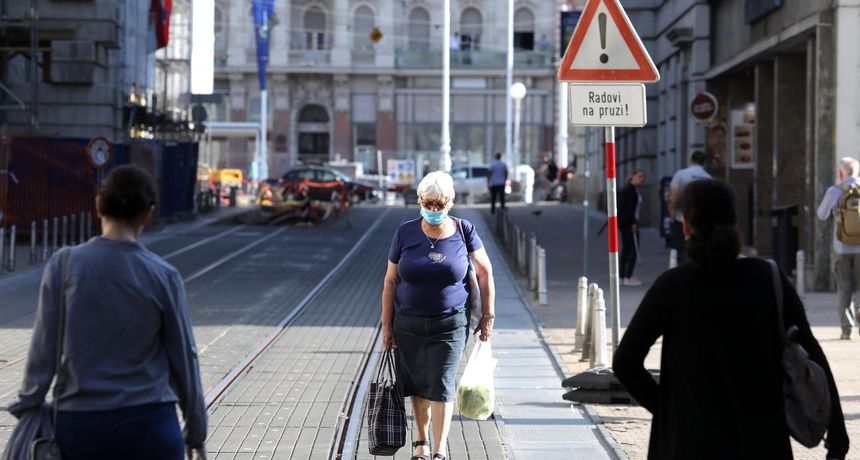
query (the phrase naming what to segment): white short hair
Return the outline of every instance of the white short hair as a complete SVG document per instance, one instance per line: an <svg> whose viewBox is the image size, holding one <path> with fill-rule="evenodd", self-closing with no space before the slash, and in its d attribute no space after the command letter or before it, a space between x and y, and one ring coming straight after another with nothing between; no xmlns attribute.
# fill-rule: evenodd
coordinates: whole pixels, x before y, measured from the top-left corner
<svg viewBox="0 0 860 460"><path fill-rule="evenodd" d="M436 171L428 174L422 179L417 189L417 194L420 199L426 198L432 200L453 201L455 197L455 191L452 177L447 173L440 171Z"/></svg>
<svg viewBox="0 0 860 460"><path fill-rule="evenodd" d="M840 160L840 170L848 177L857 177L860 172L860 162L852 157L845 157Z"/></svg>

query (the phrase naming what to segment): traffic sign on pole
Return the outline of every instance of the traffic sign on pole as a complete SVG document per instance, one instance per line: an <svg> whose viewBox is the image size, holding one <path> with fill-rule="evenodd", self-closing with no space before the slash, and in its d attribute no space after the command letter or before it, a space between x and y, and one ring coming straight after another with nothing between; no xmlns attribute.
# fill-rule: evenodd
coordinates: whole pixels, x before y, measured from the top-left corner
<svg viewBox="0 0 860 460"><path fill-rule="evenodd" d="M569 106L571 122L576 125L605 127L608 235L609 250L611 323L613 348L617 349L620 338L620 306L617 213L616 193L617 189L615 135L615 126L640 127L647 123L644 83L658 81L660 77L658 71L618 0L588 0L566 50L557 75L558 81L569 82L570 101Z"/></svg>
<svg viewBox="0 0 860 460"><path fill-rule="evenodd" d="M593 82L655 82L659 80L659 73L618 0L589 0L584 9L580 20L571 38L558 72L558 81Z"/></svg>

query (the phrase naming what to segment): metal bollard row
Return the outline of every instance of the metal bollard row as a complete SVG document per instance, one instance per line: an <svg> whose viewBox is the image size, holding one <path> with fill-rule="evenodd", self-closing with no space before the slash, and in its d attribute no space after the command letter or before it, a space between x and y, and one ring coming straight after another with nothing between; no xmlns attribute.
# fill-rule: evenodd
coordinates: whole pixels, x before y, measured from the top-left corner
<svg viewBox="0 0 860 460"><path fill-rule="evenodd" d="M588 313L589 299L589 290L587 277L579 277L577 289L577 304L576 327L574 346L574 352L580 352L585 348L583 343L586 332L585 324Z"/></svg>
<svg viewBox="0 0 860 460"><path fill-rule="evenodd" d="M512 257L515 265L526 277L529 289L533 290L540 305L548 305L546 265L546 254L544 249L538 245L537 237L534 233L528 234L511 222L510 218L506 212L501 212L496 215L495 225L496 235Z"/></svg>
<svg viewBox="0 0 860 460"><path fill-rule="evenodd" d="M577 327L574 350L582 353L580 362L589 362L591 368L605 368L610 366L606 335L606 310L604 292L594 282L586 288L587 282L586 277L580 277L578 287L578 298Z"/></svg>

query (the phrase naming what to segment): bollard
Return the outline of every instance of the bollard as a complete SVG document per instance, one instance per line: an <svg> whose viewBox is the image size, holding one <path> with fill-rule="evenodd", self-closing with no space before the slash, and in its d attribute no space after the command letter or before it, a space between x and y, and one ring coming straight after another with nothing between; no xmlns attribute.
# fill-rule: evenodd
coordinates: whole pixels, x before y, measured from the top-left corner
<svg viewBox="0 0 860 460"><path fill-rule="evenodd" d="M596 283L589 284L587 295L587 302L585 314L585 319L584 323L585 327L583 339L582 355L580 361L585 362L589 361L593 353L593 337L592 332L594 316L593 314L595 306L596 298L599 288Z"/></svg>
<svg viewBox="0 0 860 460"><path fill-rule="evenodd" d="M68 216L63 216L62 219L62 229L61 242L60 247L64 247L67 245L68 239Z"/></svg>
<svg viewBox="0 0 860 460"><path fill-rule="evenodd" d="M541 247L538 247L538 299L540 305L548 305L547 279L546 264L546 256L545 249Z"/></svg>
<svg viewBox="0 0 860 460"><path fill-rule="evenodd" d="M69 233L69 245L74 247L75 243L75 238L76 220L76 216L75 214L71 214L70 218Z"/></svg>
<svg viewBox="0 0 860 460"><path fill-rule="evenodd" d="M603 290L598 290L594 313L593 329L593 341L594 353L591 362L591 368L604 368L610 366L607 361L608 357L606 338L606 311Z"/></svg>
<svg viewBox="0 0 860 460"><path fill-rule="evenodd" d="M585 321L588 303L588 287L587 278L583 276L579 278L577 288L576 323L576 327L574 347L574 352L581 352L583 348L583 340L585 332Z"/></svg>
<svg viewBox="0 0 860 460"><path fill-rule="evenodd" d="M517 267L519 267L521 258L520 249L521 239L520 235L521 231L520 231L519 227L515 226L514 228L513 251L515 263Z"/></svg>
<svg viewBox="0 0 860 460"><path fill-rule="evenodd" d="M677 251L676 249L672 249L670 250L669 261L669 269L676 268L677 266Z"/></svg>
<svg viewBox="0 0 860 460"><path fill-rule="evenodd" d="M48 219L43 219L42 240L42 253L41 257L43 262L47 261L49 256L49 228Z"/></svg>
<svg viewBox="0 0 860 460"><path fill-rule="evenodd" d="M530 289L537 290L537 280L538 276L537 272L538 268L537 261L537 249L538 247L536 237L533 233L529 239L528 252L528 280Z"/></svg>
<svg viewBox="0 0 860 460"><path fill-rule="evenodd" d="M86 240L88 240L93 237L92 224L92 213L87 211L86 216Z"/></svg>
<svg viewBox="0 0 860 460"><path fill-rule="evenodd" d="M10 271L14 271L16 264L16 225L12 225L10 231L10 236L8 265L7 270Z"/></svg>
<svg viewBox="0 0 860 460"><path fill-rule="evenodd" d="M520 243L519 247L520 249L520 253L519 266L524 275L526 273L527 247L527 237L525 232L521 230L519 233Z"/></svg>
<svg viewBox="0 0 860 460"><path fill-rule="evenodd" d="M79 217L80 219L79 240L79 244L83 244L86 240L85 229L86 217L85 213L81 212Z"/></svg>
<svg viewBox="0 0 860 460"><path fill-rule="evenodd" d="M52 241L51 254L55 253L58 247L59 229L59 220L56 216L53 219L53 234Z"/></svg>
<svg viewBox="0 0 860 460"><path fill-rule="evenodd" d="M2 273L5 269L6 264L5 263L5 228L0 227L0 273Z"/></svg>
<svg viewBox="0 0 860 460"><path fill-rule="evenodd" d="M29 261L30 265L34 265L37 261L37 250L36 252L37 244L37 236L36 231L37 227L35 221L32 221L30 231L30 254Z"/></svg>
<svg viewBox="0 0 860 460"><path fill-rule="evenodd" d="M216 210L221 208L221 191L220 187L216 187L215 192L215 206Z"/></svg>
<svg viewBox="0 0 860 460"><path fill-rule="evenodd" d="M802 250L798 250L796 256L796 290L798 294L801 298L805 298L805 252Z"/></svg>

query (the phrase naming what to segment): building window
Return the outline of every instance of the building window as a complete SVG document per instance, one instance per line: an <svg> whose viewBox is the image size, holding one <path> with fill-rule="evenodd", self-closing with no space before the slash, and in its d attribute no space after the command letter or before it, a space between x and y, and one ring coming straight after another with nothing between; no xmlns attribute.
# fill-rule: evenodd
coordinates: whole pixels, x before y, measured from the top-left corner
<svg viewBox="0 0 860 460"><path fill-rule="evenodd" d="M321 50L326 49L326 33L327 20L325 12L317 6L313 6L304 13L303 22L303 28L305 32L305 49L312 50Z"/></svg>
<svg viewBox="0 0 860 460"><path fill-rule="evenodd" d="M353 130L355 138L354 143L355 146L376 146L376 124L372 123L355 123L353 126Z"/></svg>
<svg viewBox="0 0 860 460"><path fill-rule="evenodd" d="M220 7L216 6L214 10L214 49L216 53L226 50L226 40L224 26L224 20L222 11Z"/></svg>
<svg viewBox="0 0 860 460"><path fill-rule="evenodd" d="M482 31L482 15L475 7L469 7L462 12L460 22L460 49L464 51L475 50L480 49L480 42Z"/></svg>
<svg viewBox="0 0 860 460"><path fill-rule="evenodd" d="M514 48L520 50L535 50L535 22L534 15L529 8L521 8L515 11L514 22Z"/></svg>
<svg viewBox="0 0 860 460"><path fill-rule="evenodd" d="M355 10L353 18L353 36L354 50L366 52L373 52L374 43L370 37L370 35L375 26L374 21L374 15L372 10L366 6L362 6Z"/></svg>
<svg viewBox="0 0 860 460"><path fill-rule="evenodd" d="M430 16L428 12L425 8L417 7L410 12L408 23L409 50L427 50L430 46Z"/></svg>

